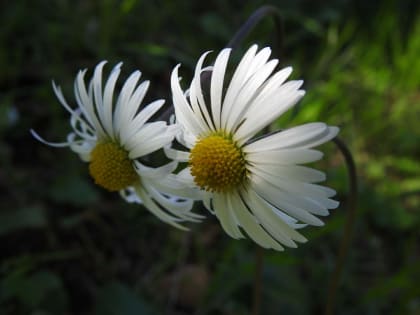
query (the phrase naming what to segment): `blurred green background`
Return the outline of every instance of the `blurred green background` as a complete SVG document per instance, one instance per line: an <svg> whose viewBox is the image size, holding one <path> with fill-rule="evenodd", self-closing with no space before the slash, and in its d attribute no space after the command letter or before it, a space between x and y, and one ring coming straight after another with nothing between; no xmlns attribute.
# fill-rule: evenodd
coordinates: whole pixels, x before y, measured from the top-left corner
<svg viewBox="0 0 420 315"><path fill-rule="evenodd" d="M117 194L107 193L94 185L87 172L87 165L68 149L54 149L35 141L28 132L32 127L49 141L63 141L70 130L67 114L55 98L51 86L52 79L62 86L68 101L73 105L72 82L79 68L92 68L102 59L110 60L107 70L118 61L124 61L123 71L126 75L139 68L152 84L146 101L170 97L169 78L172 68L181 61L184 79L191 78L196 59L206 50L221 50L251 13L264 4L274 4L281 10L284 20L284 34L277 34L272 19L264 19L238 48L243 53L252 42L270 46L280 35L284 40L281 64L294 66L293 78L304 78L307 94L296 109L280 119L276 126L283 128L311 121L323 121L341 128L340 135L352 150L358 167L360 199L354 233L339 287L336 314L420 314L420 15L418 1L365 1L333 0L233 1L217 0L204 2L181 0L27 1L19 0L0 3L0 295L0 314L62 315L245 314L251 314L255 245L249 240L234 241L222 232L216 219L210 216L203 224L192 226L189 233L180 232L161 222L141 207L124 203ZM327 288L345 222L348 186L343 160L333 144L323 145L326 158L315 166L328 172L327 185L337 190L341 206L325 219L326 225L321 228L306 228L302 232L310 241L297 249L264 252L262 314L322 314L325 304Z"/></svg>

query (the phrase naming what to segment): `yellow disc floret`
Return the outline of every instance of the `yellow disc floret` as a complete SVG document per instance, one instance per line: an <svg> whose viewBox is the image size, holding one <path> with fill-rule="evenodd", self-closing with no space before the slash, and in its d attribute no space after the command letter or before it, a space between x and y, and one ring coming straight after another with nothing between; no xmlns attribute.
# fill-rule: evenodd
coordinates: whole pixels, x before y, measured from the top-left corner
<svg viewBox="0 0 420 315"><path fill-rule="evenodd" d="M112 142L106 142L104 143L98 143L91 153L91 160L89 166L89 172L94 179L96 184L110 191L118 191L131 185L138 179L138 175L134 169L131 161L128 156L128 152L117 144Z"/></svg>
<svg viewBox="0 0 420 315"><path fill-rule="evenodd" d="M230 190L243 182L246 176L246 166L242 151L238 148L232 140L224 136L216 134L200 139L191 150L189 162L191 168L191 172L195 182L199 187L208 191L217 192L225 192Z"/></svg>

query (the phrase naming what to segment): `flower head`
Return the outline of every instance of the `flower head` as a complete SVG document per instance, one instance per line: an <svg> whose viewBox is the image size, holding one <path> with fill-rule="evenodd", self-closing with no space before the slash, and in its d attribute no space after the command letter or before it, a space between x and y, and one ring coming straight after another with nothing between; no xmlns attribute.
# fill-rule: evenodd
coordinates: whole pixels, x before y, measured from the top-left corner
<svg viewBox="0 0 420 315"><path fill-rule="evenodd" d="M140 106L149 86L149 81L139 82L141 74L138 70L133 72L124 84L118 96L114 96L115 88L121 69L121 63L117 64L111 72L104 86L102 82L102 73L105 62L101 62L96 66L93 77L86 87L84 78L86 70L80 71L75 79L74 88L75 97L78 105L75 109L69 106L62 93L60 88L53 83L53 87L56 95L62 105L71 114L70 123L73 130L67 137L67 141L62 143L53 143L43 140L38 134L31 130L35 138L48 145L59 147L68 147L79 155L82 160L89 163L89 172L96 184L110 191L120 191L123 198L129 202L143 203L149 210L162 220L179 228L185 228L177 222L188 220L196 221L201 217L190 212L192 205L192 199L176 197L180 194L187 197L188 193L180 183L176 181L172 173L177 166L177 162L172 162L157 168L152 168L141 163L140 159L157 150L171 143L178 131L178 127L173 125L169 126L164 121L148 122L151 117L163 106L165 100L157 100L149 104L140 110Z"/></svg>
<svg viewBox="0 0 420 315"><path fill-rule="evenodd" d="M203 54L197 63L194 76L188 90L184 93L180 86L178 72L179 64L172 72L171 83L176 122L183 130L177 138L190 152L166 149L168 156L176 160L187 162L189 166L179 174L179 180L200 191L205 208L216 215L227 234L236 239L243 238L245 233L262 247L282 250L283 246L296 247L296 242L307 241L296 229L306 225L323 225L318 216L328 215L328 210L337 207L339 203L331 199L336 191L313 183L325 180L325 173L298 164L314 162L322 157L322 153L311 148L336 137L339 128L320 123L310 123L261 137L255 138L257 134L295 104L306 93L300 89L302 81L286 81L292 70L288 67L276 72L277 60L269 60L271 49L265 48L258 52L255 44L244 55L229 82L225 84L226 70L231 49L224 49L219 53L213 66L202 67L208 53ZM210 74L209 91L203 88L201 78L204 73Z"/></svg>

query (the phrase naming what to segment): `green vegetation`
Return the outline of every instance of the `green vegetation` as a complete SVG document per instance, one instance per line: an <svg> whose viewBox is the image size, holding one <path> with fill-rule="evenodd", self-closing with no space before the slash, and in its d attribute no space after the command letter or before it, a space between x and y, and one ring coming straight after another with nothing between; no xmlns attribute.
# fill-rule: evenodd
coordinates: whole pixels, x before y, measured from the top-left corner
<svg viewBox="0 0 420 315"><path fill-rule="evenodd" d="M152 83L147 98L169 97L169 74L175 65L181 61L185 77L190 77L197 57L205 50L221 50L241 25L263 2L259 0L244 5L242 1L213 1L206 4L186 0L138 1L133 0L79 1L21 1L0 4L0 188L0 314L64 315L69 314L127 315L136 314L251 314L255 247L251 241L234 241L222 232L215 218L210 216L203 224L191 226L191 233L184 233L164 224L140 207L124 203L117 194L107 193L94 185L85 165L70 150L49 148L32 138L28 129L33 128L50 141L62 141L69 131L68 116L55 98L50 83L52 79L62 87L68 101L72 103L72 82L79 68L93 68L100 60L123 61L124 74L139 68ZM284 14L284 44L281 63L294 66L293 78L304 78L307 93L300 105L277 122L281 128L312 121L323 121L341 128L340 136L353 151L359 174L359 205L352 243L343 272L337 300L337 314L420 314L420 11L416 1L385 1L380 5L375 2L329 0L322 2L273 1ZM307 228L302 232L310 241L300 247L282 252L264 251L262 314L321 314L324 308L328 281L332 272L344 224L348 197L348 181L343 160L333 144L323 146L325 158L320 165L328 174L327 185L337 190L341 206L325 219L326 225L321 228ZM278 35L271 19L261 22L240 47L242 52L253 42L269 46Z"/></svg>

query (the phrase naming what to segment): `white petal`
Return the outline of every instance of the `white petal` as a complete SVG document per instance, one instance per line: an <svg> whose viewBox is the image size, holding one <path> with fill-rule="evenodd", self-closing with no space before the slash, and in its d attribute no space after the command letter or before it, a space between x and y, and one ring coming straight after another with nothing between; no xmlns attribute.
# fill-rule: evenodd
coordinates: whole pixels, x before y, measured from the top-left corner
<svg viewBox="0 0 420 315"><path fill-rule="evenodd" d="M169 144L173 140L174 136L168 133L164 134L150 139L150 141L146 141L143 139L139 140L140 145L133 148L129 153L129 158L131 159L135 159L144 156L160 149ZM141 138L140 136L139 139Z"/></svg>
<svg viewBox="0 0 420 315"><path fill-rule="evenodd" d="M131 203L135 203L142 204L142 202L138 195L136 193L133 187L126 187L128 188L119 191L119 192L121 196L126 202Z"/></svg>
<svg viewBox="0 0 420 315"><path fill-rule="evenodd" d="M139 110L142 101L145 96L150 83L148 81L144 81L137 87L125 106L124 115L125 116L121 119L126 122L120 126L120 130L119 137L121 139L127 138L131 131L137 127L135 122L133 118ZM154 101L163 104L164 100ZM143 108L137 116L144 110Z"/></svg>
<svg viewBox="0 0 420 315"><path fill-rule="evenodd" d="M238 124L242 121L243 117L254 98L258 95L258 91L261 87L265 81L271 74L278 62L277 60L272 60L267 63L259 68L244 84L241 91L235 99L230 114L227 118L225 129L228 130L235 130Z"/></svg>
<svg viewBox="0 0 420 315"><path fill-rule="evenodd" d="M114 111L113 124L115 134L119 134L121 128L130 122L128 115L133 111L127 107L128 103L136 86L139 79L140 79L141 73L140 71L134 71L130 76L125 82L118 97L115 107ZM137 110L138 107L134 108Z"/></svg>
<svg viewBox="0 0 420 315"><path fill-rule="evenodd" d="M267 113L273 110L269 107L274 106L272 116L275 111L279 106L278 104L280 100L283 102L279 105L287 109L287 105L286 100L284 94L284 89L282 86L283 82L285 81L292 71L292 67L288 67L281 70L265 81L263 85L259 88L258 95L250 102L248 110L245 114L245 119L251 119L262 110ZM282 97L285 99L280 99Z"/></svg>
<svg viewBox="0 0 420 315"><path fill-rule="evenodd" d="M190 131L185 130L184 126L179 125L182 127L180 133L176 135L176 138L178 142L187 148L191 149L191 147L192 149L198 140L198 137L192 133L188 132Z"/></svg>
<svg viewBox="0 0 420 315"><path fill-rule="evenodd" d="M252 181L255 174L265 178L267 180L273 185L283 190L299 195L306 196L317 199L322 199L329 198L335 195L335 191L333 189L319 185L301 182L297 181L292 178L286 181L270 174L260 172L257 168L253 168L249 176Z"/></svg>
<svg viewBox="0 0 420 315"><path fill-rule="evenodd" d="M286 202L285 200L281 198L282 194L274 187L262 179L257 181L259 183L253 183L252 187L260 196L275 206L288 214L293 217L303 222L311 225L320 226L325 224L318 218L306 210L299 207L291 203Z"/></svg>
<svg viewBox="0 0 420 315"><path fill-rule="evenodd" d="M277 72L267 80L260 92L258 98L261 99L267 95L272 95L278 91L278 90L285 81L290 75L292 72L292 67L289 66L284 68ZM256 99L257 104L258 103L258 99Z"/></svg>
<svg viewBox="0 0 420 315"><path fill-rule="evenodd" d="M90 153L96 144L95 142L83 141L84 142L75 141L75 133L71 133L67 136L67 140L69 144L70 149L76 153L79 154L80 158L87 163L90 159Z"/></svg>
<svg viewBox="0 0 420 315"><path fill-rule="evenodd" d="M302 235L293 229L275 213L269 204L267 203L260 197L251 189L246 189L248 190L243 190L241 194L245 200L250 206L251 210L258 219L263 227L278 241L283 244L290 247L297 247L293 240L301 242L305 242L306 240Z"/></svg>
<svg viewBox="0 0 420 315"><path fill-rule="evenodd" d="M325 197L330 198L336 195L336 191L335 190L328 187L312 184L305 184L305 188L308 189L310 188L313 189L317 190L320 194L322 193ZM334 208L336 207L331 207ZM338 204L337 205L338 207Z"/></svg>
<svg viewBox="0 0 420 315"><path fill-rule="evenodd" d="M79 71L74 83L74 89L75 97L79 107L82 111L85 116L92 124L98 137L102 139L106 138L105 132L95 112L92 98L88 95L85 84L84 80L84 76L87 70L82 70L84 71Z"/></svg>
<svg viewBox="0 0 420 315"><path fill-rule="evenodd" d="M161 121L157 121L159 122L148 123L143 126L136 134L132 136L128 142L124 147L129 153L130 159L134 159L139 157L150 153L158 149L163 147L171 142L175 136L174 127L176 128L176 126L167 126L165 122Z"/></svg>
<svg viewBox="0 0 420 315"><path fill-rule="evenodd" d="M219 194L215 193L213 197L214 208L215 214L219 220L225 232L234 239L238 239L243 238L243 236L238 227L238 223L233 212L236 210L232 208L232 200L227 195L223 194Z"/></svg>
<svg viewBox="0 0 420 315"><path fill-rule="evenodd" d="M193 201L190 199L179 198L166 195L159 191L154 187L154 183L143 179L142 183L150 195L155 201L172 215L184 221L199 222L203 217L194 213L190 211L192 209Z"/></svg>
<svg viewBox="0 0 420 315"><path fill-rule="evenodd" d="M194 77L191 83L190 90L189 88L190 98L191 104L196 117L200 120L203 125L205 124L208 129L215 130L213 122L210 116L206 106L202 92L201 79L201 75L206 72L202 68L203 63L205 58L209 52L205 52L200 58L196 65ZM207 73L210 75L210 72Z"/></svg>
<svg viewBox="0 0 420 315"><path fill-rule="evenodd" d="M297 90L302 83L302 81L289 81L282 86L276 94L272 95L269 99L265 99L259 103L253 104L253 110L249 110L244 117L244 122L238 129L235 136L236 140L241 144L246 142L251 137L275 120L282 114L297 103L302 98L305 93L303 90Z"/></svg>
<svg viewBox="0 0 420 315"><path fill-rule="evenodd" d="M104 125L108 134L114 139L115 134L113 128L113 122L112 124L113 116L113 96L115 85L121 71L122 61L113 68L105 85L103 96L103 115Z"/></svg>
<svg viewBox="0 0 420 315"><path fill-rule="evenodd" d="M319 151L311 149L294 149L276 150L256 152L248 153L245 147L244 151L246 152L246 159L249 163L254 164L279 164L283 165L308 163L316 161L322 158L323 153Z"/></svg>
<svg viewBox="0 0 420 315"><path fill-rule="evenodd" d="M196 187L193 176L191 174L191 169L190 167L186 167L176 175L179 181L183 183L189 187Z"/></svg>
<svg viewBox="0 0 420 315"><path fill-rule="evenodd" d="M251 239L253 239L256 243L265 248L272 248L278 250L283 250L284 248L269 235L259 224L254 217L249 211L245 205L237 192L231 194L233 204L235 208L235 214L240 224L244 229Z"/></svg>
<svg viewBox="0 0 420 315"><path fill-rule="evenodd" d="M133 135L134 136L153 115L161 108L165 101L163 100L156 100L148 105L139 112L134 119L130 122L129 127L123 128L120 134L120 143L122 146L126 145Z"/></svg>
<svg viewBox="0 0 420 315"><path fill-rule="evenodd" d="M244 82L250 78L256 71L266 64L271 54L271 48L269 47L265 47L259 51L255 56L252 61L247 70L248 70L243 80L243 82Z"/></svg>
<svg viewBox="0 0 420 315"><path fill-rule="evenodd" d="M177 122L184 126L187 130L195 135L198 135L206 131L206 127L200 124L192 111L182 91L179 83L178 72L179 65L177 65L172 72L171 79L171 86L174 108Z"/></svg>
<svg viewBox="0 0 420 315"><path fill-rule="evenodd" d="M154 187L160 191L168 195L182 197L180 198L185 198L193 200L201 200L203 196L202 192L196 187L189 186L184 183L180 181L178 176L174 174L169 174L163 178L159 178L149 177L149 180L153 182ZM201 218L203 217L195 214L193 216Z"/></svg>
<svg viewBox="0 0 420 315"><path fill-rule="evenodd" d="M50 146L59 148L63 147L67 147L71 144L68 142L57 142L59 143L51 142L47 141L40 136L37 132L32 129L30 129L30 133L31 133L33 137L42 143ZM81 143L84 140L80 140Z"/></svg>
<svg viewBox="0 0 420 315"><path fill-rule="evenodd" d="M246 145L246 151L251 152L264 150L270 150L288 148L310 148L330 140L338 134L338 128L334 127L328 127L325 123L316 122L314 123L310 123L295 127L272 134L256 141Z"/></svg>
<svg viewBox="0 0 420 315"><path fill-rule="evenodd" d="M164 151L166 156L170 159L175 160L179 162L188 162L189 160L190 153L185 151L182 151L170 148L171 147L164 147Z"/></svg>
<svg viewBox="0 0 420 315"><path fill-rule="evenodd" d="M179 219L168 214L164 211L150 198L148 194L141 185L137 185L134 187L136 192L139 196L144 204L150 212L151 212L163 221L179 229L184 230L188 230L187 228L177 223L177 222L181 221Z"/></svg>
<svg viewBox="0 0 420 315"><path fill-rule="evenodd" d="M236 69L227 89L225 97L223 102L221 116L221 125L224 126L231 112L233 103L239 92L242 87L243 82L246 78L246 73L247 73L252 62L255 56L257 50L257 46L253 44L248 50L242 58Z"/></svg>
<svg viewBox="0 0 420 315"><path fill-rule="evenodd" d="M109 128L108 127L110 126L105 125L105 120L103 111L102 90L102 72L104 65L108 62L106 61L101 61L95 68L93 77L91 81L92 86L93 84L94 99L96 107L96 112L102 125L107 132L109 136L112 136L112 134L108 133Z"/></svg>
<svg viewBox="0 0 420 315"><path fill-rule="evenodd" d="M129 140L124 147L125 149L129 151L140 145L140 142L147 142L153 137L159 136L165 132L167 128L167 126L166 122L162 121L158 121L156 122L148 123L144 124L141 128L136 131Z"/></svg>
<svg viewBox="0 0 420 315"><path fill-rule="evenodd" d="M91 127L87 124L85 120L79 117L83 114L82 113L79 107L71 114L70 123L72 128L75 133L80 137L87 140L96 140L96 136L94 132Z"/></svg>
<svg viewBox="0 0 420 315"><path fill-rule="evenodd" d="M255 163L249 168L252 173L255 168L266 173L271 174L276 177L281 178L285 180L292 179L298 181L306 182L311 183L325 181L326 177L325 173L308 167L297 165L282 165L281 163L275 164Z"/></svg>
<svg viewBox="0 0 420 315"><path fill-rule="evenodd" d="M256 168L252 168L251 172L255 175L253 175L253 179L258 183L260 179L258 178L259 177L270 183L273 187L273 189L277 189L278 198L283 199L284 201L306 210L314 214L324 216L329 214L328 209L323 203L305 195L303 192L299 194L295 193L291 193L287 190L290 186L291 183L296 183L296 179L294 177L286 178L282 178L278 176L275 172L263 171ZM318 199L323 200L329 200L322 196ZM334 203L328 203L332 205ZM254 177L257 175L258 177Z"/></svg>
<svg viewBox="0 0 420 315"><path fill-rule="evenodd" d="M291 148L308 148L315 147L324 143L336 137L339 131L339 128L334 126L329 126L326 133L321 137L309 139L305 142L301 141L302 142L297 142L289 146Z"/></svg>
<svg viewBox="0 0 420 315"><path fill-rule="evenodd" d="M79 109L74 110L70 107L64 97L60 87L56 85L54 81L52 81L52 84L54 92L59 101L62 105L72 116L76 116L76 111L79 110L83 113L82 109L78 108ZM90 131L88 132L94 133L93 125L90 119L90 117L83 115L84 118L80 117L80 115L77 115L78 118L77 118L80 122L81 123L85 124L87 129Z"/></svg>
<svg viewBox="0 0 420 315"><path fill-rule="evenodd" d="M211 95L211 106L212 114L216 129L221 129L221 111L223 91L223 86L225 73L231 50L228 48L224 49L219 53L214 65L211 80L211 87L210 91Z"/></svg>
<svg viewBox="0 0 420 315"><path fill-rule="evenodd" d="M141 177L158 178L162 178L173 172L176 168L178 163L176 162L171 162L159 167L148 167L137 161L133 161L136 168L136 170Z"/></svg>

